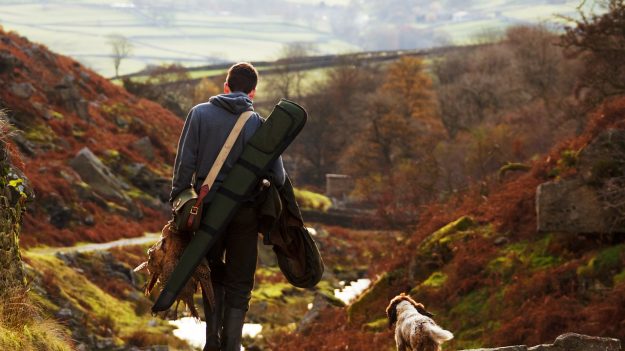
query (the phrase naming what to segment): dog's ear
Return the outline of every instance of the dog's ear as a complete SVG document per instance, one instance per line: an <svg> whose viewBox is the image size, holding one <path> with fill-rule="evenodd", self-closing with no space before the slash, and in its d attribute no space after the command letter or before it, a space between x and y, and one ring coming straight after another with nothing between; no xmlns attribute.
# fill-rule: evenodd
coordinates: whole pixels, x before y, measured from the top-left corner
<svg viewBox="0 0 625 351"><path fill-rule="evenodd" d="M416 308L419 313L426 316L431 318L435 316L434 314L426 310L424 306L423 305L419 303L420 304L415 305Z"/></svg>
<svg viewBox="0 0 625 351"><path fill-rule="evenodd" d="M397 310L396 308L399 301L396 301L396 299L392 299L386 310L386 313L389 320L389 329L392 329L394 324L397 322Z"/></svg>

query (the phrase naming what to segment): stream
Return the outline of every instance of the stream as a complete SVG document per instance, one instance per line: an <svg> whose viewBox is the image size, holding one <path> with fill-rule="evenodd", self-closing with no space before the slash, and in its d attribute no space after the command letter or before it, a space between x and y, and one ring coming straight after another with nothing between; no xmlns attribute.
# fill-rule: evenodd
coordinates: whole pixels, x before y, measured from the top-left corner
<svg viewBox="0 0 625 351"><path fill-rule="evenodd" d="M202 348L205 342L205 322L197 320L191 317L184 317L177 320L168 322L177 327L172 333L177 337L186 341L191 345L195 347ZM346 304L351 303L371 285L371 279L359 279L347 285L342 281L339 283L344 287L334 290L334 295ZM243 337L256 338L262 331L262 324L245 323L243 329Z"/></svg>
<svg viewBox="0 0 625 351"><path fill-rule="evenodd" d="M160 233L148 233L141 237L121 239L114 241L103 243L94 243L80 244L69 247L53 247L33 248L28 251L41 254L53 255L57 253L76 252L88 252L106 250L113 248L134 245L138 245L156 242L160 237ZM202 348L205 342L205 322L197 320L191 317L184 317L176 320L168 322L178 328L172 332L175 336L186 341L191 345L195 347ZM343 281L339 282L342 288L338 289L334 289L334 295L346 304L351 303L371 285L371 280L362 278L347 284ZM262 324L246 323L243 328L243 336L253 338L257 337L262 331Z"/></svg>

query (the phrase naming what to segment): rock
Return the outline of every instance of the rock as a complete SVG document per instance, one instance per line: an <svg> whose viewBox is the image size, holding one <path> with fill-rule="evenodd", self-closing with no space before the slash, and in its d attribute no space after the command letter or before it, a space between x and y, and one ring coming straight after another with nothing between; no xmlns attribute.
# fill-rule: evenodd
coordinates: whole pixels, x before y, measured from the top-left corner
<svg viewBox="0 0 625 351"><path fill-rule="evenodd" d="M80 118L86 121L90 121L91 117L89 113L89 104L87 100L83 99L80 99L74 103L74 110Z"/></svg>
<svg viewBox="0 0 625 351"><path fill-rule="evenodd" d="M93 215L90 214L86 216L83 222L85 225L92 226L95 224L95 219Z"/></svg>
<svg viewBox="0 0 625 351"><path fill-rule="evenodd" d="M621 350L621 345L620 340L611 338L594 337L573 333L567 333L558 337L554 342L552 350L573 351L617 351ZM559 350L556 348L559 347Z"/></svg>
<svg viewBox="0 0 625 351"><path fill-rule="evenodd" d="M15 67L20 67L21 65L21 61L14 56L8 51L7 50L4 50L0 51L0 74L3 73L12 71Z"/></svg>
<svg viewBox="0 0 625 351"><path fill-rule="evenodd" d="M587 183L592 184L600 184L605 180L611 177L625 175L625 171L623 167L625 166L625 131L612 129L604 132L598 136L581 151L578 157L578 172L583 180Z"/></svg>
<svg viewBox="0 0 625 351"><path fill-rule="evenodd" d="M50 213L50 217L49 222L58 229L62 229L68 227L71 221L73 215L73 211L69 207L63 206L61 207L57 207L53 209Z"/></svg>
<svg viewBox="0 0 625 351"><path fill-rule="evenodd" d="M32 142L26 139L22 133L16 133L11 136L12 141L13 140L20 150L22 152L26 155L30 157L32 157L36 155L35 146Z"/></svg>
<svg viewBox="0 0 625 351"><path fill-rule="evenodd" d="M572 333L567 333L558 337L553 344L540 345L528 348L527 346L512 346L496 348L486 348L466 350L461 351L621 351L621 345L619 340L611 338L595 337Z"/></svg>
<svg viewBox="0 0 625 351"><path fill-rule="evenodd" d="M171 180L160 176L152 171L143 163L134 163L129 165L125 168L123 173L127 175L133 185L149 195L159 199L163 202L168 202L171 185Z"/></svg>
<svg viewBox="0 0 625 351"><path fill-rule="evenodd" d="M296 332L307 335L311 328L314 327L315 321L317 321L320 315L321 311L327 308L339 308L330 302L327 297L320 293L316 293L312 304L312 308L307 312L298 324Z"/></svg>
<svg viewBox="0 0 625 351"><path fill-rule="evenodd" d="M118 127L124 129L128 127L129 125L129 123L124 117L118 116L115 117L115 122Z"/></svg>
<svg viewBox="0 0 625 351"><path fill-rule="evenodd" d="M586 184L580 179L549 182L540 185L537 190L536 201L538 231L545 232L551 231L581 233L593 233L624 232L625 228L613 227L615 213L607 210L600 200L597 189Z"/></svg>
<svg viewBox="0 0 625 351"><path fill-rule="evenodd" d="M139 154L145 158L146 160L151 161L155 158L154 148L148 136L145 136L132 143L132 148L139 152Z"/></svg>
<svg viewBox="0 0 625 351"><path fill-rule="evenodd" d="M93 190L107 199L121 202L124 204L130 204L131 200L123 193L123 189L129 187L112 174L107 166L103 164L99 158L93 154L89 148L85 147L79 151L77 155L69 162L70 166L79 174L83 181L89 185Z"/></svg>
<svg viewBox="0 0 625 351"><path fill-rule="evenodd" d="M58 194L54 193L50 193L41 199L40 203L45 212L48 214L48 219L50 223L58 229L62 229L69 226L73 218L73 211L64 201Z"/></svg>
<svg viewBox="0 0 625 351"><path fill-rule="evenodd" d="M32 84L26 82L24 83L14 83L10 85L9 90L15 95L21 98L26 99L30 98L34 92L35 90L32 85Z"/></svg>
<svg viewBox="0 0 625 351"><path fill-rule="evenodd" d="M71 309L67 308L62 308L56 313L56 317L62 319L71 319L74 315Z"/></svg>
<svg viewBox="0 0 625 351"><path fill-rule="evenodd" d="M90 117L88 109L89 104L88 101L83 98L81 94L75 78L72 74L67 74L61 79L60 83L56 85L51 93L52 94L51 98L57 102L63 104L68 109L75 112L82 120L90 121Z"/></svg>
<svg viewBox="0 0 625 351"><path fill-rule="evenodd" d="M509 243L509 239L506 237L502 236L499 236L494 240L494 244L497 246L503 246Z"/></svg>
<svg viewBox="0 0 625 351"><path fill-rule="evenodd" d="M461 350L464 351L526 351L528 350L527 346L521 345L517 345L519 346L511 346L496 348L485 348L466 350Z"/></svg>
<svg viewBox="0 0 625 351"><path fill-rule="evenodd" d="M101 350L109 349L113 347L115 344L114 339L110 337L103 337L105 338L100 338L96 339L95 344L96 349Z"/></svg>

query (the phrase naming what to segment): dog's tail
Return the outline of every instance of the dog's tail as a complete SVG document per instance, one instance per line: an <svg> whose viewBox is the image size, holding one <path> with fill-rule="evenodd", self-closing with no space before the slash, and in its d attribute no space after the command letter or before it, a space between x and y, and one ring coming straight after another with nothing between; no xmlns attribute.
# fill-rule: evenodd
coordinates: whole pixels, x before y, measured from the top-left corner
<svg viewBox="0 0 625 351"><path fill-rule="evenodd" d="M429 333L431 336L439 345L447 341L451 340L454 336L451 332L444 329L435 324L432 324L428 323L427 325L426 323L426 328Z"/></svg>

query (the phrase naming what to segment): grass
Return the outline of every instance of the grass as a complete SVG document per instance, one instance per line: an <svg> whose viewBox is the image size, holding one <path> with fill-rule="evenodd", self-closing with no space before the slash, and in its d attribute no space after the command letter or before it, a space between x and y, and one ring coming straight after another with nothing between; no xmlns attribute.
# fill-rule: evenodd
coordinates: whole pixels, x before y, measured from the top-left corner
<svg viewBox="0 0 625 351"><path fill-rule="evenodd" d="M48 313L54 314L62 307L70 306L77 313L85 316L85 328L91 332L112 337L116 345L123 345L126 339L138 338L137 332L160 334L171 332L172 328L165 321L151 317L149 314L137 314L138 307L129 299L119 299L104 290L74 268L68 266L56 257L29 252L24 255L35 271L41 274L41 282L47 294L34 297L39 301L46 301L45 306Z"/></svg>
<svg viewBox="0 0 625 351"><path fill-rule="evenodd" d="M4 292L0 300L0 350L14 350L35 351L39 350L60 351L70 351L74 349L70 339L70 332L53 319L48 318L43 315L41 308L36 299L31 299L31 295L23 291L15 290L14 291Z"/></svg>
<svg viewBox="0 0 625 351"><path fill-rule="evenodd" d="M332 206L332 202L327 196L307 190L301 189L294 189L294 193L297 201L300 206L305 209L310 209L317 210L325 212Z"/></svg>

